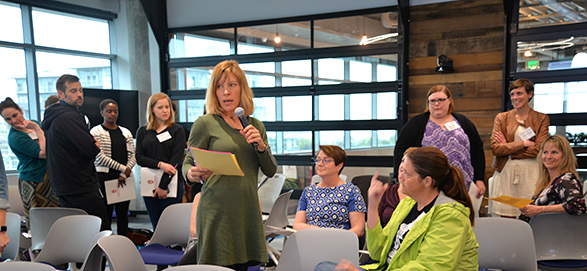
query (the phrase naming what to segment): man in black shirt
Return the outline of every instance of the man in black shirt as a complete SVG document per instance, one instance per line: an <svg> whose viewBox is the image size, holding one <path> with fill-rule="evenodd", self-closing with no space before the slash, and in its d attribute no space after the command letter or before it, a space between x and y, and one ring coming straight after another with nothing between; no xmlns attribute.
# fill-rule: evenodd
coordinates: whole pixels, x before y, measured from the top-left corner
<svg viewBox="0 0 587 271"><path fill-rule="evenodd" d="M89 214L102 218L101 230L110 230L110 224L109 217L106 213L106 207L102 195L99 190L99 185L94 164L95 157L100 152L99 143L90 135L84 116L78 109L83 103L83 89L77 75L61 75L57 81L56 86L60 101L47 109L42 126L45 131L48 167L52 186L54 194L58 197L63 207L67 207L83 209Z"/></svg>

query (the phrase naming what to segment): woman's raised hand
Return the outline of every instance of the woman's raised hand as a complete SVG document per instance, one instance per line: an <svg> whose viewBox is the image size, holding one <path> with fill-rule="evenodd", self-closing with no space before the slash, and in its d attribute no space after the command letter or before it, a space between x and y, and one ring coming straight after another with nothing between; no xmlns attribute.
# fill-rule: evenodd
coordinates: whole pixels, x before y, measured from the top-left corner
<svg viewBox="0 0 587 271"><path fill-rule="evenodd" d="M380 201L384 192L388 189L389 185L390 184L385 184L377 179L379 175L378 171L376 171L371 180L371 182L370 186L368 190L369 203L378 204Z"/></svg>

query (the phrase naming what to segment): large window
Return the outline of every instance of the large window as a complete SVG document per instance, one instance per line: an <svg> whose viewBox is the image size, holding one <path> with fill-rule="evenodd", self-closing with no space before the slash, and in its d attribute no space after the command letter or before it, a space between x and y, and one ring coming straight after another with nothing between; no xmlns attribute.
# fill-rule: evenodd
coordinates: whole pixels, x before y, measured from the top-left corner
<svg viewBox="0 0 587 271"><path fill-rule="evenodd" d="M239 62L254 93L255 112L253 116L263 121L268 131L269 143L283 171L298 177L300 186L307 185L313 171L310 157L315 156L319 145L331 144L343 147L349 156L348 168L370 166L382 169L382 174L392 173L390 168L397 131L402 125L399 105L403 103L399 81L401 72L402 46L398 41L399 31L397 13L393 8L385 8L375 13L363 14L323 15L303 20L285 19L280 23L254 24L241 23L229 28L200 28L171 30L173 37L170 42L171 59L169 65L171 98L179 103L179 122L192 123L203 114L206 89L210 80L210 72L217 63L227 59L233 59ZM364 46L359 45L364 35L371 37Z"/></svg>
<svg viewBox="0 0 587 271"><path fill-rule="evenodd" d="M85 88L96 88L111 89L113 84L111 67L114 57L111 53L110 24L113 17L102 12L98 12L100 18L92 18L69 13L59 12L24 4L17 4L0 1L0 23L2 27L0 34L0 57L3 61L0 65L0 98L11 97L23 110L25 118L42 121L45 99L52 94L57 94L55 84L58 77L65 73L77 75ZM18 161L9 148L7 140L1 140L0 147L7 170L16 170ZM0 138L6 139L10 128L0 117ZM23 21L22 18L31 18Z"/></svg>

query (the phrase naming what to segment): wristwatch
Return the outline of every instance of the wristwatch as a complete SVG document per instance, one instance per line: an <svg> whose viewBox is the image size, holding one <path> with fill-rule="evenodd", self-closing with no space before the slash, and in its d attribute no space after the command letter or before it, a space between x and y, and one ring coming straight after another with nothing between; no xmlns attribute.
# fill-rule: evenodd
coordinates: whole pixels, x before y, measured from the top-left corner
<svg viewBox="0 0 587 271"><path fill-rule="evenodd" d="M0 232L6 232L7 230L7 226L0 226Z"/></svg>

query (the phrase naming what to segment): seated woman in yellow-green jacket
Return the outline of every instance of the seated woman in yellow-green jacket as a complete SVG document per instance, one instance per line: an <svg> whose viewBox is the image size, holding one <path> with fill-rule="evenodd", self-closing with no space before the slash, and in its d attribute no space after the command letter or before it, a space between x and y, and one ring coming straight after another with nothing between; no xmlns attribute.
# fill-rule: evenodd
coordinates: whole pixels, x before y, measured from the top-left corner
<svg viewBox="0 0 587 271"><path fill-rule="evenodd" d="M373 177L369 191L369 201L367 223L367 240L370 257L379 262L357 268L348 261L343 260L339 263L323 262L318 265L315 270L435 270L478 270L477 242L472 227L474 220L474 213L462 174L456 167L450 166L446 157L441 151L434 147L408 148L400 166L399 180L404 193L409 196L400 202L391 219L385 228L381 227L377 207L387 186L376 179L377 174Z"/></svg>

